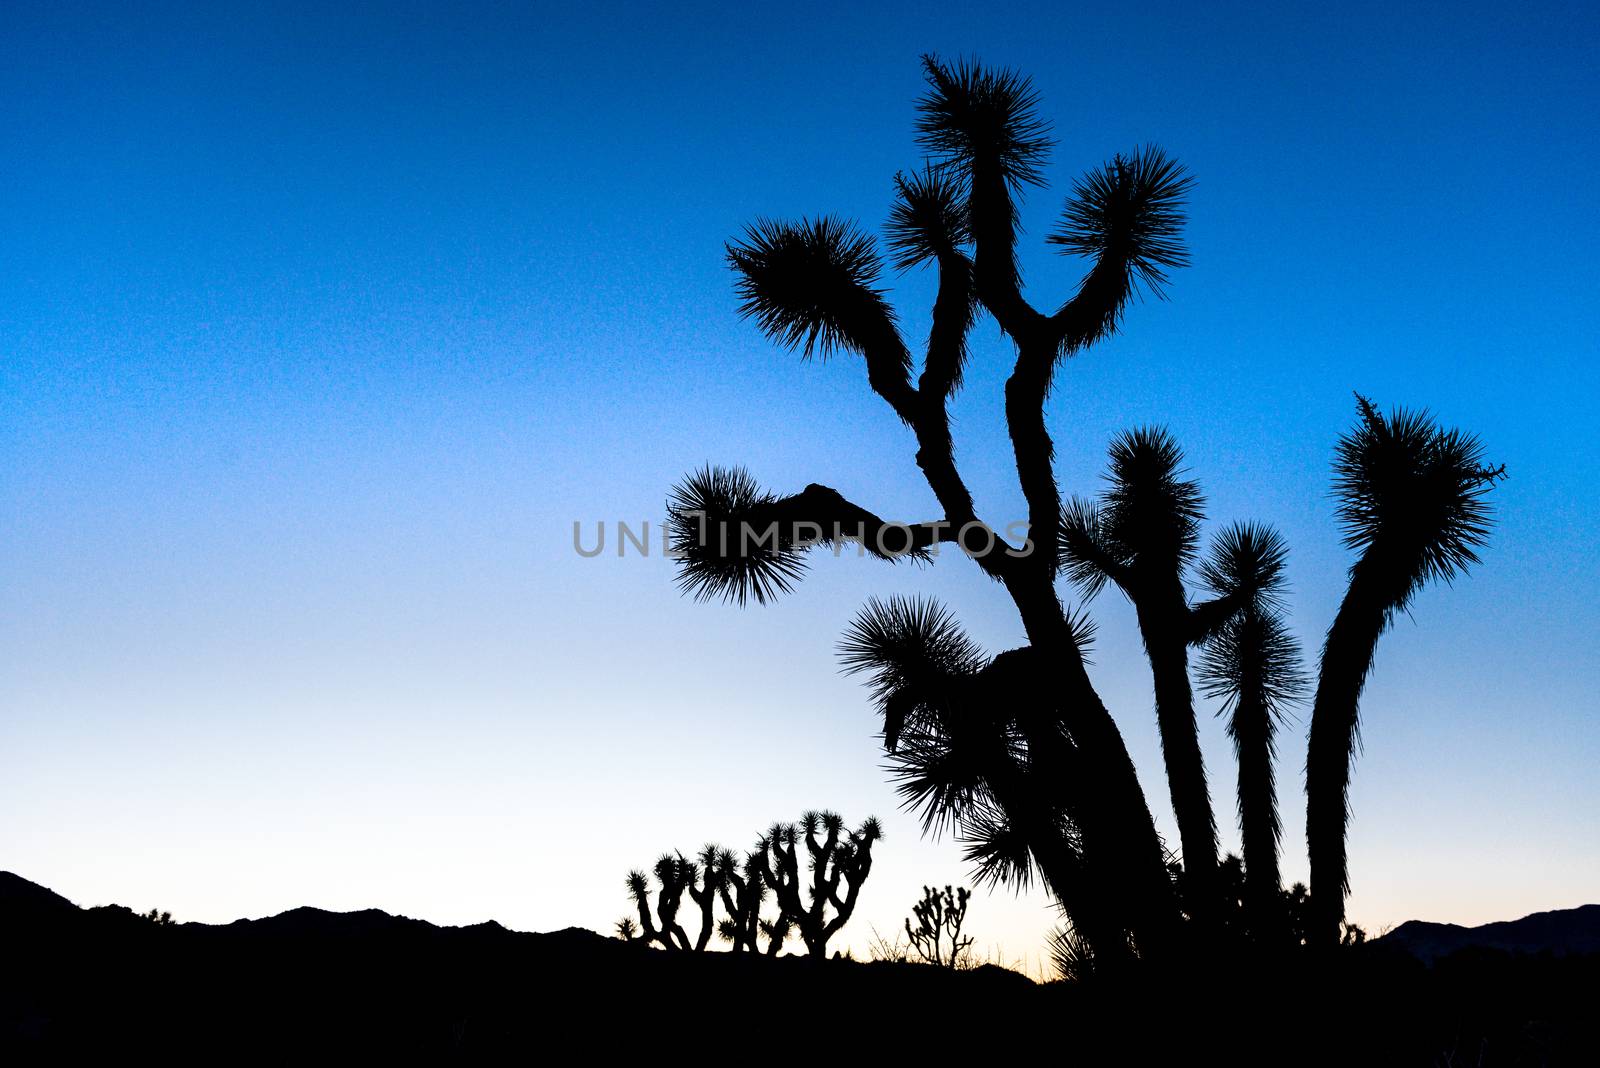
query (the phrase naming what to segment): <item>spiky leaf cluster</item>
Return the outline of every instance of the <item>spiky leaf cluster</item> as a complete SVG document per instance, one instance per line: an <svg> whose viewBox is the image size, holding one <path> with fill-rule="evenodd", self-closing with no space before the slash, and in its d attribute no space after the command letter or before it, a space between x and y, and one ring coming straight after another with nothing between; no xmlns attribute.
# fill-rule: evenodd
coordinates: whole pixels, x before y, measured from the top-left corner
<svg viewBox="0 0 1600 1068"><path fill-rule="evenodd" d="M672 488L667 505L668 547L678 560L677 587L697 600L719 599L742 605L751 599L762 605L789 591L806 570L804 555L793 543L790 530L763 521L761 510L772 505L777 498L760 487L746 469L706 466Z"/></svg>
<svg viewBox="0 0 1600 1068"><path fill-rule="evenodd" d="M920 172L897 175L895 179L896 199L885 227L887 244L893 255L892 264L897 271L903 271L948 257L970 241L969 221L961 183L953 168L928 165Z"/></svg>
<svg viewBox="0 0 1600 1068"><path fill-rule="evenodd" d="M1069 255L1111 260L1125 269L1133 293L1142 287L1158 297L1164 296L1168 270L1188 266L1189 257L1181 236L1185 218L1184 209L1193 180L1179 163L1152 145L1118 157L1078 179L1058 227L1047 239Z"/></svg>
<svg viewBox="0 0 1600 1068"><path fill-rule="evenodd" d="M1118 434L1109 448L1108 490L1099 504L1075 499L1063 505L1059 546L1063 572L1088 595L1096 593L1108 578L1126 586L1137 571L1176 576L1196 555L1205 500L1196 482L1183 478L1183 451L1165 428L1140 428Z"/></svg>
<svg viewBox="0 0 1600 1068"><path fill-rule="evenodd" d="M973 167L994 166L1012 188L1042 184L1042 168L1053 145L1048 124L1037 115L1038 94L1028 78L1012 70L986 67L963 58L951 65L929 55L922 58L929 88L918 102L918 141L942 163L955 164L961 173L970 173Z"/></svg>
<svg viewBox="0 0 1600 1068"><path fill-rule="evenodd" d="M946 704L959 680L976 672L984 658L947 609L932 599L894 597L870 600L851 622L837 646L845 672L868 674L870 688L884 718L883 736L887 750L894 751L908 720L921 725L928 715L938 715L938 709L929 706Z"/></svg>
<svg viewBox="0 0 1600 1068"><path fill-rule="evenodd" d="M1449 581L1479 560L1475 550L1486 542L1492 511L1485 497L1505 468L1488 468L1479 439L1456 429L1442 429L1427 412L1399 409L1385 416L1367 398L1357 396L1361 422L1338 441L1334 465L1334 493L1346 545L1385 570L1392 570L1400 590L1394 608L1403 608L1414 593L1431 580Z"/></svg>
<svg viewBox="0 0 1600 1068"><path fill-rule="evenodd" d="M728 245L726 257L738 276L736 287L741 300L740 316L755 319L767 337L789 349L799 348L807 358L819 351L823 357L840 348L860 351L895 318L880 289L873 287L882 267L875 240L851 222L830 216L793 221L762 219L747 227L742 240Z"/></svg>

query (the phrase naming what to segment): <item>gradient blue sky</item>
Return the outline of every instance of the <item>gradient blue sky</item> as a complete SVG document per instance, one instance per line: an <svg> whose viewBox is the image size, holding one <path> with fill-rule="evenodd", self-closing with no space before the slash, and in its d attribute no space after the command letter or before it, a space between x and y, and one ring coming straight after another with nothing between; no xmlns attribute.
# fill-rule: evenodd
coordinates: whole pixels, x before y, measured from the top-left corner
<svg viewBox="0 0 1600 1068"><path fill-rule="evenodd" d="M1171 301L1134 307L1123 335L1067 366L1050 404L1065 487L1093 490L1109 436L1138 422L1166 422L1185 444L1217 519L1268 519L1292 542L1293 622L1312 651L1335 609L1346 564L1326 494L1329 453L1359 390L1477 431L1513 476L1494 493L1501 520L1481 568L1454 589L1429 589L1380 647L1353 790L1353 917L1375 928L1415 917L1471 923L1600 899L1597 679L1597 199L1600 20L1590 5L1036 6L823 5L785 14L734 5L568 5L185 8L8 4L0 24L0 864L86 903L113 901L214 921L311 904L523 927L606 926L624 911L621 875L670 846L746 845L764 824L816 805L884 817L889 829L854 932L895 928L925 882L961 879L956 847L923 840L886 785L865 692L835 672L834 638L867 594L924 591L946 599L991 650L1020 641L1007 601L958 556L922 570L823 559L795 595L765 610L696 605L677 596L667 560L576 556L572 523L658 520L668 485L701 462L742 462L779 490L822 480L885 515L931 518L908 438L849 358L803 366L738 321L722 243L755 215L839 212L878 224L896 171L920 162L911 131L920 51L975 55L1032 73L1060 138L1049 189L1026 204L1025 267L1036 300L1058 301L1081 270L1041 246L1068 180L1120 150L1157 141L1193 169L1192 268L1175 275ZM986 321L956 411L959 458L994 521L1021 516L997 404L1009 350ZM1093 673L1124 729L1162 826L1170 829L1145 669L1128 607L1103 594ZM1053 920L1041 899L999 893L973 905L978 944L1031 960ZM1288 877L1303 877L1302 721L1287 728L1280 770ZM1202 724L1216 804L1231 845L1233 766L1219 721ZM923 332L931 279L894 280L912 334Z"/></svg>

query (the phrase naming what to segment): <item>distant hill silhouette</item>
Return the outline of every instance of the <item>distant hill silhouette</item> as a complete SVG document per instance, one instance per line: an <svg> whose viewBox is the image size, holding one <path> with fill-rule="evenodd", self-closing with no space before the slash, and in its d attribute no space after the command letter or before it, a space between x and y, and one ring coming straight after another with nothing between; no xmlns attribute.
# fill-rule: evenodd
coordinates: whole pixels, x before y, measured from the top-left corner
<svg viewBox="0 0 1600 1068"><path fill-rule="evenodd" d="M15 1046L73 1058L139 1049L189 1056L217 1050L279 1058L312 1049L320 1061L333 1053L436 1059L517 1051L544 1052L553 1034L602 1042L606 1048L651 1049L664 1037L683 1042L711 1021L792 1019L809 1005L828 1017L880 1009L961 1004L989 1014L1028 1003L1041 989L1022 974L992 966L959 973L930 966L746 955L666 953L573 927L553 933L516 933L495 922L449 928L372 909L342 914L303 906L267 918L216 925L189 922L162 927L119 905L85 909L12 873L0 872L0 1054Z"/></svg>
<svg viewBox="0 0 1600 1068"><path fill-rule="evenodd" d="M1517 920L1494 922L1472 927L1415 920L1406 922L1376 941L1400 949L1421 960L1432 961L1458 951L1472 949L1532 954L1547 953L1557 956L1600 953L1600 904L1590 904L1575 908L1534 913Z"/></svg>
<svg viewBox="0 0 1600 1068"><path fill-rule="evenodd" d="M1592 1005L1600 988L1600 957L1454 953L1428 968L1401 951L1395 934L1313 970L1304 958L1268 960L1215 959L1202 975L1149 975L1116 984L1039 984L994 966L959 972L928 965L654 950L576 928L545 934L513 932L494 922L450 928L370 909L345 914L301 907L264 919L160 925L119 905L82 909L60 895L10 873L0 873L0 1063L100 1063L140 1055L160 1062L461 1062L547 1058L588 1061L627 1052L682 1058L807 1047L838 1063L937 1049L939 1060L1024 1048L1030 1036L1069 1034L1072 1064L1182 1063L1187 1035L1214 1034L1228 1064L1281 1064L1303 1039L1318 984L1335 984L1350 995L1342 1029L1312 1056L1300 1049L1292 1063L1434 1065L1467 1049L1480 1065L1593 1063Z"/></svg>

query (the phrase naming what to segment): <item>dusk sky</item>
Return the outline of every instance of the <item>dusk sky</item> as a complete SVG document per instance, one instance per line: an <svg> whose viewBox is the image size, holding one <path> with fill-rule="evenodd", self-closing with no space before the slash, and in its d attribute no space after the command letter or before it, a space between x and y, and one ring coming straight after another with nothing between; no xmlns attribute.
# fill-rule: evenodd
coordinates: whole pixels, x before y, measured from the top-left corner
<svg viewBox="0 0 1600 1068"><path fill-rule="evenodd" d="M1470 924L1600 900L1599 377L1600 16L1591 5L1028 6L809 5L786 15L739 5L374 5L340 16L312 6L6 4L0 16L0 865L84 904L115 902L215 923L307 904L539 930L610 926L627 908L622 877L670 848L749 847L762 827L816 806L883 818L887 833L846 942L896 929L925 884L963 881L958 845L924 838L888 783L868 692L837 669L836 638L869 594L939 596L991 653L1024 640L1010 600L957 553L924 567L820 556L797 591L766 608L697 604L678 594L657 531L670 485L703 463L742 464L777 492L822 481L886 517L936 518L911 439L849 355L805 364L741 321L723 244L756 217L837 213L880 226L896 171L921 165L913 130L922 52L976 57L1032 75L1058 142L1044 188L1028 194L1022 250L1030 296L1053 308L1083 271L1042 243L1074 178L1120 151L1158 143L1193 171L1188 268L1174 273L1168 301L1133 305L1121 335L1064 365L1049 406L1064 491L1095 493L1116 431L1161 422L1183 443L1213 521L1267 520L1290 542L1291 622L1313 662L1349 566L1328 494L1332 445L1356 417L1352 390L1477 433L1511 477L1492 493L1498 521L1481 565L1453 587L1429 587L1379 646L1353 779L1350 918L1374 931L1413 917ZM1162 831L1175 843L1143 653L1129 606L1110 590L1096 600L1091 674L1122 728ZM954 411L958 457L991 524L1024 517L999 403L1011 347L985 319ZM1043 895L979 894L967 922L981 950L1031 967L1056 919ZM1279 740L1285 878L1304 879L1304 707ZM1200 726L1225 847L1237 850L1231 747L1210 705ZM916 273L888 280L910 337L924 336L933 278ZM652 554L614 555L616 522L651 523ZM605 522L608 553L586 560L572 546Z"/></svg>

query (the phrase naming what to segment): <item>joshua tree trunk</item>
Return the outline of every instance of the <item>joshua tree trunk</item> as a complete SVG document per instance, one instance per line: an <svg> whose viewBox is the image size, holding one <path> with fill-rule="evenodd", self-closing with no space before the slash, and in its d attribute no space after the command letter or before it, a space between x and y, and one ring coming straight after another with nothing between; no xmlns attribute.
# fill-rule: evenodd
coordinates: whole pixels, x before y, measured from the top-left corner
<svg viewBox="0 0 1600 1068"><path fill-rule="evenodd" d="M1184 871L1189 893L1185 903L1192 915L1201 916L1212 911L1217 863L1216 830L1199 740L1188 668L1188 609L1182 605L1181 585L1176 591L1180 613L1155 607L1142 597L1137 614L1152 671L1157 718L1170 795L1180 835Z"/></svg>
<svg viewBox="0 0 1600 1068"><path fill-rule="evenodd" d="M1349 883L1345 839L1349 813L1347 796L1352 758L1356 744L1360 697L1394 598L1383 594L1369 560L1364 559L1354 568L1348 589L1326 638L1313 707L1306 762L1307 838L1311 880L1309 940L1318 946L1338 945Z"/></svg>
<svg viewBox="0 0 1600 1068"><path fill-rule="evenodd" d="M1077 813L1083 840L1084 865L1108 881L1112 890L1104 896L1117 903L1123 925L1133 934L1141 955L1156 956L1173 949L1179 917L1165 861L1165 853L1121 734L1088 678L1079 644L1071 631L1049 580L1030 591L1017 582L1007 581L1034 648L1058 651L1055 660L1065 726L1085 757L1079 764L1092 779Z"/></svg>
<svg viewBox="0 0 1600 1068"><path fill-rule="evenodd" d="M1233 715L1233 729L1238 767L1238 796L1248 913L1255 927L1271 922L1281 893L1278 847L1280 828L1276 805L1272 752L1271 709L1258 691L1241 695Z"/></svg>

